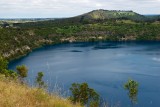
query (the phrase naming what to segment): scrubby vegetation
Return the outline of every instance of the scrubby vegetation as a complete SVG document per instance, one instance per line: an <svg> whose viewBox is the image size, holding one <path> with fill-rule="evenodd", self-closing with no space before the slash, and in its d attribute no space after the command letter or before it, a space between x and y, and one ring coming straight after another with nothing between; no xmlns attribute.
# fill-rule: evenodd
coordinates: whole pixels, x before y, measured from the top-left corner
<svg viewBox="0 0 160 107"><path fill-rule="evenodd" d="M83 105L88 105L88 107L98 107L99 105L100 99L99 95L94 89L90 88L89 87L87 83L83 83L81 84L77 83L73 83L71 88L70 89L72 93L71 97L70 95L70 100L74 103L81 103Z"/></svg>
<svg viewBox="0 0 160 107"><path fill-rule="evenodd" d="M147 40L154 41L152 40L159 41L160 39L160 23L158 22L137 22L129 20L108 20L106 21L87 24L83 24L67 25L68 24L61 25L64 23L58 22L62 24L51 24L51 26L47 25L40 24L40 22L34 24L38 24L38 27L30 25L22 25L27 27L9 28L1 28L0 31L0 54L4 57L10 60L22 56L36 48L48 44L53 44L65 42L89 41L98 41L103 40L118 41L139 40L137 41ZM45 22L41 22L42 23L47 23Z"/></svg>
<svg viewBox="0 0 160 107"><path fill-rule="evenodd" d="M28 73L28 70L26 66L24 65L20 65L22 66L18 66L16 67L17 71L18 75L19 73L20 78L24 78L27 77Z"/></svg>
<svg viewBox="0 0 160 107"><path fill-rule="evenodd" d="M1 56L0 57L0 74L2 74L6 77L13 78L14 80L17 76L17 73L11 70L8 70L8 61Z"/></svg>
<svg viewBox="0 0 160 107"><path fill-rule="evenodd" d="M82 106L78 104L74 104L70 101L61 97L56 95L52 95L48 93L42 89L36 88L31 88L25 85L23 85L18 82L12 80L8 80L1 75L0 76L0 96L1 100L0 101L0 106L3 107L80 107Z"/></svg>
<svg viewBox="0 0 160 107"><path fill-rule="evenodd" d="M128 90L128 95L131 101L132 105L136 104L137 102L138 88L139 85L138 82L137 82L133 80L128 80L124 85L124 89L127 90Z"/></svg>
<svg viewBox="0 0 160 107"><path fill-rule="evenodd" d="M35 83L36 83L37 87L40 88L46 88L47 86L43 80L43 76L44 76L43 72L38 72Z"/></svg>

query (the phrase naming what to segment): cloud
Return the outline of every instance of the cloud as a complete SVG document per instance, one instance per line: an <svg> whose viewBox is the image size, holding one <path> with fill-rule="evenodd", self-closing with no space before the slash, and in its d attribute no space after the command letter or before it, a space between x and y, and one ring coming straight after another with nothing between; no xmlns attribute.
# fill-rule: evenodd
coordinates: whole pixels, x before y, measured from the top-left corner
<svg viewBox="0 0 160 107"><path fill-rule="evenodd" d="M144 14L160 14L160 0L111 0L113 1L109 0L1 0L0 3L0 17L4 18L11 17L11 18L14 17L69 17L77 15L88 12L89 11L97 9L116 10L132 10L139 13Z"/></svg>

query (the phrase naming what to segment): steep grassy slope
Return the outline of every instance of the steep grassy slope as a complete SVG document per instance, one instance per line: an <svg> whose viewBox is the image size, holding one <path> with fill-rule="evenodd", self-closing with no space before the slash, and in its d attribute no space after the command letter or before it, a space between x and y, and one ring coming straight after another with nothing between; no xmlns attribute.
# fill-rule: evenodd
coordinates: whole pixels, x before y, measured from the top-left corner
<svg viewBox="0 0 160 107"><path fill-rule="evenodd" d="M56 95L49 95L48 93L41 89L34 88L30 88L27 86L17 83L14 81L9 81L5 79L7 78L2 78L2 75L0 75L0 107L81 107L81 106L77 104L78 105L73 105L69 100L62 98Z"/></svg>

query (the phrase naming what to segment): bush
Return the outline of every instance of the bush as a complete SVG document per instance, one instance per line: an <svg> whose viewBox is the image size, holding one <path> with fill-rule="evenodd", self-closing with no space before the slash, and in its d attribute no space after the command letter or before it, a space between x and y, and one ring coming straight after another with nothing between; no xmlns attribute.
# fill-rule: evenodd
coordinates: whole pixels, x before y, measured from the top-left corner
<svg viewBox="0 0 160 107"><path fill-rule="evenodd" d="M28 73L28 68L24 65L20 65L22 66L18 66L16 67L19 78L22 84L24 83L24 78L27 77Z"/></svg>
<svg viewBox="0 0 160 107"><path fill-rule="evenodd" d="M5 77L17 78L15 77L17 77L17 73L11 70L8 70L8 61L4 59L4 58L0 56L0 73L5 75Z"/></svg>
<svg viewBox="0 0 160 107"><path fill-rule="evenodd" d="M17 77L17 73L14 71L5 69L4 71L3 69L3 75L4 73L5 77L10 77L14 79L18 78Z"/></svg>
<svg viewBox="0 0 160 107"><path fill-rule="evenodd" d="M22 66L17 66L16 69L17 69L17 73L18 73L20 77L24 78L27 77L28 73L27 75L28 71L28 70L26 66L24 65L20 65Z"/></svg>
<svg viewBox="0 0 160 107"><path fill-rule="evenodd" d="M7 69L8 65L8 61L4 59L4 58L0 56L0 73L3 73L4 70Z"/></svg>
<svg viewBox="0 0 160 107"><path fill-rule="evenodd" d="M128 95L130 99L132 104L137 103L137 99L138 89L138 82L137 82L133 80L129 80L127 81L129 82L125 83L124 87L127 91L128 89Z"/></svg>
<svg viewBox="0 0 160 107"><path fill-rule="evenodd" d="M89 105L91 107L98 107L99 105L99 94L97 94L97 92L93 89L88 87L88 84L86 83L78 84L80 83L73 83L70 89L72 93L71 97L70 95L70 99L73 103L77 103L77 102L82 104L83 105Z"/></svg>
<svg viewBox="0 0 160 107"><path fill-rule="evenodd" d="M45 88L46 86L43 80L42 79L44 75L43 72L38 72L36 79L36 84L37 84L39 88Z"/></svg>

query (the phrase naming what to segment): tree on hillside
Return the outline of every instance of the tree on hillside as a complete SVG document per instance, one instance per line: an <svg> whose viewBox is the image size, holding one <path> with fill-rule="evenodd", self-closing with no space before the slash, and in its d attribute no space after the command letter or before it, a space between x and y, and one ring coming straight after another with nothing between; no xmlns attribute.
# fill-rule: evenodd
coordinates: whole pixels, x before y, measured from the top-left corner
<svg viewBox="0 0 160 107"><path fill-rule="evenodd" d="M70 89L72 93L71 97L70 95L70 100L74 103L81 103L83 105L89 105L89 107L98 107L99 105L99 99L100 101L99 96L99 95L94 89L90 88L89 87L87 83L83 83L81 84L77 83L73 83Z"/></svg>
<svg viewBox="0 0 160 107"><path fill-rule="evenodd" d="M8 61L6 60L1 56L0 57L0 73L3 73L4 70L7 69L8 65Z"/></svg>
<svg viewBox="0 0 160 107"><path fill-rule="evenodd" d="M124 89L127 90L128 90L128 95L131 101L132 106L137 103L138 87L138 82L137 82L133 80L128 80L127 83L124 84Z"/></svg>
<svg viewBox="0 0 160 107"><path fill-rule="evenodd" d="M44 75L43 72L38 72L36 79L36 84L37 84L39 88L45 88L46 87L45 83L42 79Z"/></svg>
<svg viewBox="0 0 160 107"><path fill-rule="evenodd" d="M20 79L22 83L24 82L24 78L27 77L28 73L28 68L24 65L20 65L22 66L17 66L16 69Z"/></svg>
<svg viewBox="0 0 160 107"><path fill-rule="evenodd" d="M0 57L0 74L6 75L4 76L7 77L12 77L10 78L15 79L17 77L17 73L11 70L8 70L8 61L1 56Z"/></svg>

